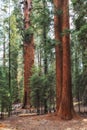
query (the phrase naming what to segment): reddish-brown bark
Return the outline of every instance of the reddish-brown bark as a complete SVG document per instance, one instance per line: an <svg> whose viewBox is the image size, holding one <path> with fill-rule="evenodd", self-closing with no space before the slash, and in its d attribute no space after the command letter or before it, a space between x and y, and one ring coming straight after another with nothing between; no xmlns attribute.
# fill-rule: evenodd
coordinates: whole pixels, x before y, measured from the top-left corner
<svg viewBox="0 0 87 130"><path fill-rule="evenodd" d="M32 74L31 69L32 71L32 67L34 63L34 49L33 34L30 40L26 42L25 40L24 43L24 97L23 108L30 108L30 80L29 80ZM31 6L31 0L24 0L24 24L25 30L29 28L30 26L30 20Z"/></svg>
<svg viewBox="0 0 87 130"><path fill-rule="evenodd" d="M71 79L71 68L70 53L70 37L69 33L65 33L62 38L62 42L63 54L63 78L62 87L63 85L62 90L62 95L61 102L58 114L59 114L60 117L64 119L71 119L72 117L72 112L73 108L72 101L72 94ZM67 31L69 28L69 16L68 5L69 1L67 0L63 0L62 7L63 5L63 18L62 29L64 33L66 29Z"/></svg>
<svg viewBox="0 0 87 130"><path fill-rule="evenodd" d="M57 106L56 105L57 112L59 109L59 107L61 99L62 85L62 43L61 45L62 41L61 34L62 30L61 25L62 27L62 16L60 13L58 16L57 12L61 10L62 10L62 1L58 0L54 0L55 13L54 20L54 25L55 35L55 39L57 42L58 43L55 48L56 54L56 82L57 80L56 85L56 100L57 104L56 102Z"/></svg>
<svg viewBox="0 0 87 130"><path fill-rule="evenodd" d="M69 27L69 14L68 5L69 1L67 0L54 0L54 4L57 9L58 12L58 9L62 10L61 14L58 17L58 14L54 16L55 38L56 40L61 42L61 44L57 45L56 46L56 75L57 85L56 89L57 97L57 115L62 119L70 119L72 118L74 113L72 99L72 95L71 78L71 70L70 53L70 36L68 32L67 34ZM61 32L65 32L65 33L62 37L62 39L60 35Z"/></svg>

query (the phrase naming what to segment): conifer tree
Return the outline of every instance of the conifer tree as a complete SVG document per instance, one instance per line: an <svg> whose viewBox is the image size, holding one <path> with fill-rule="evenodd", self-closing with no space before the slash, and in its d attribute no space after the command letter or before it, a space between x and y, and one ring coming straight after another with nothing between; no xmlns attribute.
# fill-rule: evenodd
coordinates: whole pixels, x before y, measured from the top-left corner
<svg viewBox="0 0 87 130"><path fill-rule="evenodd" d="M32 6L32 1L30 0L24 0L23 5L24 3L24 30L25 28L24 35L24 95L23 108L30 108L30 86L29 88L30 84L30 78L32 74L32 67L34 63L34 48L33 33L31 27L31 20L30 18Z"/></svg>
<svg viewBox="0 0 87 130"><path fill-rule="evenodd" d="M61 14L60 16L62 15L62 17L58 17L59 16L54 17L55 27L55 37L59 42L63 42L59 44L61 44L61 46L57 46L56 56L57 58L56 63L57 65L59 65L56 71L57 71L56 82L58 82L57 85L57 114L60 118L65 119L72 119L73 110L72 95L71 77L71 69L70 52L70 43L69 26L69 1L67 0L61 0L63 1L57 0L59 1L55 0L54 1L54 6L57 7L57 11L58 15ZM62 33L62 38L60 37L61 35ZM62 54L60 53L61 51L62 50ZM58 55L60 57L57 57ZM57 77L60 76L59 78ZM62 59L62 63L61 61ZM57 64L58 62L59 64ZM61 21L63 22L60 22ZM61 47L62 45L62 48Z"/></svg>

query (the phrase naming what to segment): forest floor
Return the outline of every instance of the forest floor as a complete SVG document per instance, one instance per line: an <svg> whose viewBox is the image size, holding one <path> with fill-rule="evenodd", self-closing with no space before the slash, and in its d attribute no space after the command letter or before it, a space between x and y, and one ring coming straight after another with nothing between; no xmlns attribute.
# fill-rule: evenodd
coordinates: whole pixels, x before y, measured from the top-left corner
<svg viewBox="0 0 87 130"><path fill-rule="evenodd" d="M19 108L19 109L20 110L16 109L16 112L19 112L21 110L23 114L17 114L17 113L12 115L11 117L3 119L4 120L0 120L0 130L87 130L87 107L80 106L80 111L84 114L80 114L80 116L69 121L64 121L60 120L57 116L54 116L54 114L40 115L33 114L27 113L23 113L24 110ZM78 112L78 107L77 105L74 107L76 112Z"/></svg>
<svg viewBox="0 0 87 130"><path fill-rule="evenodd" d="M17 116L13 116L2 121L0 121L0 130L87 130L87 117L83 117L75 119L73 119L69 121L62 121L51 115L52 116L48 115L36 116L37 115L29 116L30 115L22 117Z"/></svg>

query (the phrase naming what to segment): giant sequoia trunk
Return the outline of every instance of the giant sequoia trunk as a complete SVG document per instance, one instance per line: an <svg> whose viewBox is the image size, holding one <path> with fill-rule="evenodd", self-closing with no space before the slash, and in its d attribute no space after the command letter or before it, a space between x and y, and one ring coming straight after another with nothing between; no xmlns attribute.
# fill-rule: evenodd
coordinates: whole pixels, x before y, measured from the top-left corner
<svg viewBox="0 0 87 130"><path fill-rule="evenodd" d="M55 34L56 40L58 40L62 42L62 46L60 43L57 47L56 45L56 65L57 77L56 75L57 79L57 115L62 119L70 119L72 118L73 110L72 95L71 78L71 71L70 54L70 39L68 31L69 29L69 19L68 4L68 0L54 0L54 4L57 8L57 12L61 12L60 15L62 17L56 16L54 17L55 29ZM62 39L60 36L61 31L63 34ZM62 9L62 11L58 11L58 9ZM62 50L63 52L60 51Z"/></svg>
<svg viewBox="0 0 87 130"><path fill-rule="evenodd" d="M33 38L33 34L29 34L26 36L25 34L24 49L24 97L23 108L30 108L30 86L29 88L30 84L30 79L32 72L31 72L33 64L34 64L34 47ZM24 22L25 32L28 28L29 30L30 24L30 16L32 5L32 1L30 0L24 0ZM28 38L27 40L25 39ZM28 36L30 37L27 37Z"/></svg>
<svg viewBox="0 0 87 130"><path fill-rule="evenodd" d="M72 117L73 108L72 99L72 94L71 79L71 69L70 54L70 37L68 29L69 29L69 12L68 8L69 4L68 6L69 1L67 0L63 0L62 7L63 5L63 21L62 26L63 34L64 34L62 38L62 42L63 54L63 74L62 89L62 93L61 102L59 110L59 116L64 119L71 119Z"/></svg>
<svg viewBox="0 0 87 130"><path fill-rule="evenodd" d="M62 85L62 36L61 38L62 26L61 28L62 24L62 15L63 14L59 13L60 14L56 13L62 11L62 1L58 0L54 0L54 6L55 10L54 23L55 37L55 41L56 39L57 44L55 48L56 54L56 82L57 80L56 85L56 101L57 107L56 105L57 112L59 109L59 107L61 99Z"/></svg>

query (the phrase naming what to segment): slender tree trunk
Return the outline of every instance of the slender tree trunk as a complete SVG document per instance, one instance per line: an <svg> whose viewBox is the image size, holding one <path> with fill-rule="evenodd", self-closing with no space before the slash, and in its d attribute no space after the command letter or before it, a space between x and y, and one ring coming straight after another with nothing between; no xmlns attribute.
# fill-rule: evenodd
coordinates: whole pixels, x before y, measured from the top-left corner
<svg viewBox="0 0 87 130"><path fill-rule="evenodd" d="M59 116L63 119L71 119L72 117L73 107L72 98L72 94L71 79L71 68L70 53L70 38L69 33L65 33L62 38L63 54L63 78L62 87L63 85L62 90L62 94L61 101L58 114L59 114ZM62 27L64 33L65 31L65 30L69 29L69 19L68 4L68 0L63 0L62 4L63 6L63 22Z"/></svg>
<svg viewBox="0 0 87 130"><path fill-rule="evenodd" d="M5 34L4 36L3 47L3 66L5 69Z"/></svg>
<svg viewBox="0 0 87 130"><path fill-rule="evenodd" d="M30 108L30 86L29 88L30 84L30 81L29 80L32 74L31 70L32 72L32 67L34 63L34 49L33 34L31 38L28 42L24 41L24 97L23 108ZM29 29L30 25L30 16L32 5L32 1L30 0L24 0L24 24L25 30Z"/></svg>
<svg viewBox="0 0 87 130"><path fill-rule="evenodd" d="M44 22L43 27L43 37L44 51L44 74L47 75L48 71L48 66L47 53L46 49L47 43L46 44L47 40L47 29L45 28L47 28ZM48 112L47 107L47 98L44 98L44 113L46 114ZM45 16L46 4L47 6L46 0L43 0L43 4L44 14L44 18L45 20ZM46 83L44 90L44 94L46 94L46 91L47 85ZM45 95L44 97L46 97Z"/></svg>
<svg viewBox="0 0 87 130"><path fill-rule="evenodd" d="M42 54L40 47L37 51L38 59L38 68L42 69L41 68L42 65L41 60L41 52Z"/></svg>
<svg viewBox="0 0 87 130"><path fill-rule="evenodd" d="M54 0L55 15L54 18L54 27L55 35L55 39L57 43L56 48L55 46L56 56L56 82L57 80L56 85L56 109L58 112L59 108L61 99L62 85L62 40L61 36L62 28L61 29L62 23L62 14L57 14L58 11L62 11L62 0L61 1L59 0Z"/></svg>
<svg viewBox="0 0 87 130"><path fill-rule="evenodd" d="M6 52L5 47L5 35L4 35L3 48L3 71L5 68L5 50ZM3 98L1 98L1 119L4 119L4 111L3 102Z"/></svg>
<svg viewBox="0 0 87 130"><path fill-rule="evenodd" d="M37 113L39 116L40 112L40 100L39 91L35 92L37 93Z"/></svg>
<svg viewBox="0 0 87 130"><path fill-rule="evenodd" d="M37 53L38 65L38 69L40 66L40 53L38 49Z"/></svg>
<svg viewBox="0 0 87 130"><path fill-rule="evenodd" d="M11 25L10 20L10 0L9 1L9 45L8 43L9 49L9 90L10 98L9 102L8 115L9 117L11 115L12 105L12 96L11 83L11 40L10 27L10 23Z"/></svg>
<svg viewBox="0 0 87 130"><path fill-rule="evenodd" d="M4 119L4 110L3 103L3 99L1 102L1 119Z"/></svg>
<svg viewBox="0 0 87 130"><path fill-rule="evenodd" d="M47 61L46 50L44 48L44 74L47 75L48 71L48 65ZM48 112L47 107L47 98L44 98L44 113L46 114ZM46 47L46 31L45 33L46 30L44 28L44 43ZM47 83L46 85L45 83L45 89L44 87L45 91L44 89L44 94L46 94ZM45 95L45 97L46 97L46 96Z"/></svg>
<svg viewBox="0 0 87 130"><path fill-rule="evenodd" d="M39 53L40 53L39 57L40 55L39 59L40 57L40 65L39 63L40 69L42 65L41 56L41 48Z"/></svg>
<svg viewBox="0 0 87 130"><path fill-rule="evenodd" d="M76 97L78 101L78 111L80 114L80 86L78 85L78 81L76 79L75 81L74 85L75 83L76 93L77 97ZM78 65L79 65L78 52L76 49L75 56L75 78L77 79L79 72Z"/></svg>

